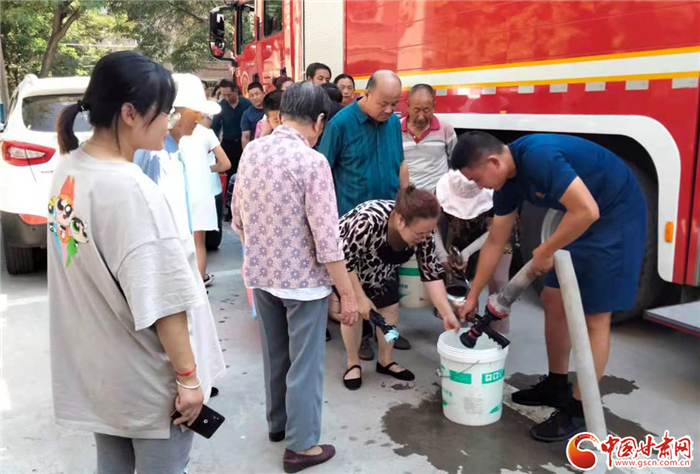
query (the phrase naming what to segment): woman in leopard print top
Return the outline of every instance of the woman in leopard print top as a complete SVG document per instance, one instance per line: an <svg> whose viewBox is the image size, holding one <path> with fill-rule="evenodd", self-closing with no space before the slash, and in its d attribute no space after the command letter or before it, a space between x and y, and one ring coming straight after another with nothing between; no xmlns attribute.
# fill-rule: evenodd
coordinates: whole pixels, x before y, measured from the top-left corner
<svg viewBox="0 0 700 474"><path fill-rule="evenodd" d="M343 216L340 221L340 234L343 245L347 269L354 286L360 314L367 318L371 307L381 313L389 324L397 325L399 313L399 292L397 269L415 254L418 262L420 276L433 302L444 322L445 329L459 330L460 325L447 299L443 278L444 272L435 252L434 231L440 211L440 205L432 193L410 186L398 193L396 201L386 200L377 200L365 202ZM361 387L361 371L358 353L361 341L361 325L348 326L342 325L341 330L346 349L348 369L343 379L347 388L355 390ZM396 364L392 357L393 344L386 342L380 334L378 359L376 371L403 380L413 380L414 376L410 371Z"/></svg>

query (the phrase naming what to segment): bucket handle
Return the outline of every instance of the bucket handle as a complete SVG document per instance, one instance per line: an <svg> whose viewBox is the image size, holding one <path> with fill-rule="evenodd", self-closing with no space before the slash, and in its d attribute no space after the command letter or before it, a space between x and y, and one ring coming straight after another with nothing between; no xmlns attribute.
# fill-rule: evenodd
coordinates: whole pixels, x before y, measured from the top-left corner
<svg viewBox="0 0 700 474"><path fill-rule="evenodd" d="M439 367L436 371L437 376L441 378L450 378L451 376L450 374L446 375L444 374L440 368ZM455 375L459 375L463 374L468 371L476 365L480 363L480 360L477 360L477 361L462 371Z"/></svg>

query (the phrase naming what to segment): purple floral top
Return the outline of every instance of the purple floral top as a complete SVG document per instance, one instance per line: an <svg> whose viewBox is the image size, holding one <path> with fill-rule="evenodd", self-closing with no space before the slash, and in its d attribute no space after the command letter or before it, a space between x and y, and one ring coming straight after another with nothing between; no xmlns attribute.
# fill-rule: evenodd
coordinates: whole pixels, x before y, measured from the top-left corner
<svg viewBox="0 0 700 474"><path fill-rule="evenodd" d="M242 155L235 184L232 206L233 224L245 237L245 283L247 287L288 289L309 288L333 284L323 264L344 260L343 246L339 234L339 224L333 178L327 159L310 147L308 142L298 131L286 126L279 126L271 135L249 142Z"/></svg>

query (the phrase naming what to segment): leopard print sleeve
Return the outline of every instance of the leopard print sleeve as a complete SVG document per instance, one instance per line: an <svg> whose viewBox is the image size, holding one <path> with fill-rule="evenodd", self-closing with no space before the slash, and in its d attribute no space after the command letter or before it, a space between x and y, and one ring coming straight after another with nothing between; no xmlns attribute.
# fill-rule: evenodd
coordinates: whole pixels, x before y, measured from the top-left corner
<svg viewBox="0 0 700 474"><path fill-rule="evenodd" d="M425 241L416 247L416 256L419 269L420 277L423 282L428 282L440 280L444 278L444 270L437 257L434 232Z"/></svg>
<svg viewBox="0 0 700 474"><path fill-rule="evenodd" d="M353 271L359 272L359 267L361 256L366 250L372 235L373 221L366 216L362 211L362 207L358 207L343 216L340 220L340 236L343 243L343 248L346 264L346 268L349 273Z"/></svg>

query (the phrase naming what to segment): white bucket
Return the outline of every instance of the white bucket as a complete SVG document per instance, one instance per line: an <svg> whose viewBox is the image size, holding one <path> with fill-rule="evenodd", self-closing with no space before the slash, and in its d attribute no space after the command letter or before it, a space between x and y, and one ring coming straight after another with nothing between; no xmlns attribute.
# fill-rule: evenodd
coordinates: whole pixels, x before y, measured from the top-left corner
<svg viewBox="0 0 700 474"><path fill-rule="evenodd" d="M417 261L415 255L412 258L398 269L399 279L399 284L400 306L407 308L422 308L432 305L432 304L424 284L421 280Z"/></svg>
<svg viewBox="0 0 700 474"><path fill-rule="evenodd" d="M469 329L462 329L458 335L453 331L444 332L439 338L437 346L441 359L440 373L442 384L443 413L447 418L455 423L472 426L488 425L499 420L502 415L502 405L505 361L508 353L508 348L502 348L485 334L480 337L472 350L466 347L459 341L459 335Z"/></svg>

